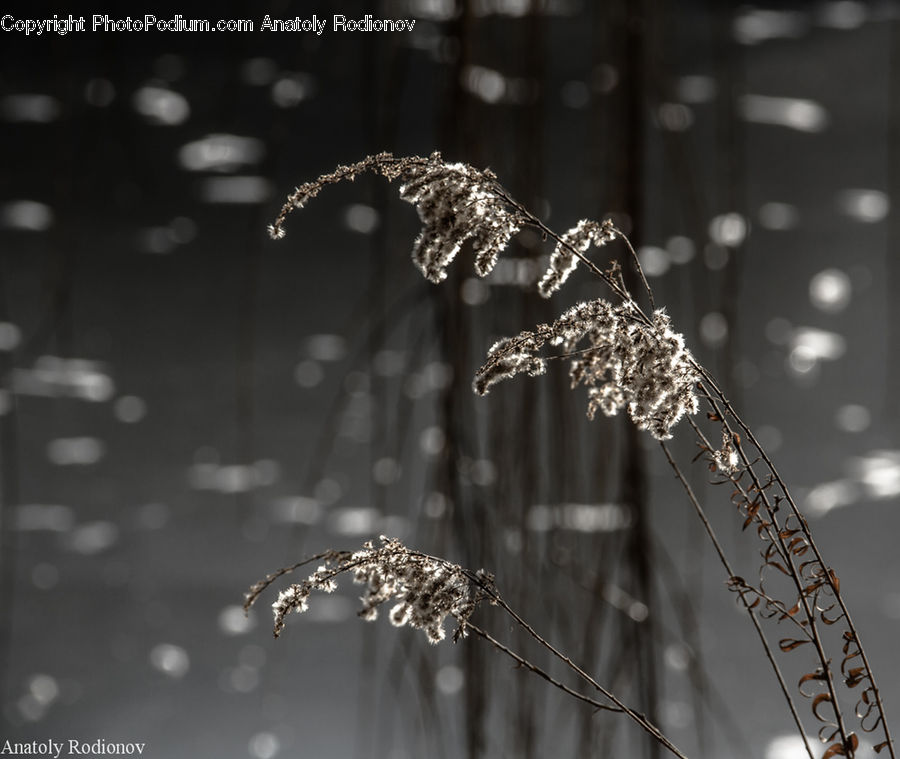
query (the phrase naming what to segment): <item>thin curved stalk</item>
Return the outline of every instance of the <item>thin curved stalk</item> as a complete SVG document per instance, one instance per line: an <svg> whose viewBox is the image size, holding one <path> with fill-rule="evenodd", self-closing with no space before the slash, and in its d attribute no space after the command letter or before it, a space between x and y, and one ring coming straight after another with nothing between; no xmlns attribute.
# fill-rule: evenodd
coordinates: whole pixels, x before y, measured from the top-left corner
<svg viewBox="0 0 900 759"><path fill-rule="evenodd" d="M841 610L843 617L856 645L874 696L879 717L872 729L880 722L883 730L886 744L891 759L897 759L885 714L880 692L857 630L853 623L834 576L825 563L821 553L811 534L806 521L796 504L786 484L774 464L749 427L738 414L728 399L708 372L700 367L703 376L718 398L723 407L734 420L742 432L757 451L777 484L797 521L818 562L824 570L823 576ZM835 699L834 704L837 710L837 702L831 672L831 667L825 666L829 689ZM828 659L821 647L819 653L823 663L827 665ZM746 457L741 450L746 468L753 474ZM802 588L798 583L798 590L805 605ZM817 634L816 646L822 646Z"/></svg>
<svg viewBox="0 0 900 759"><path fill-rule="evenodd" d="M739 592L739 597L745 608L762 645L767 659L778 681L781 690L808 755L810 759L815 759L812 748L808 740L796 706L772 649L752 608L745 596L745 592ZM671 454L667 445L661 441L660 446L667 460L685 492L714 547L720 562L730 578L735 574L720 542L709 520L692 487Z"/></svg>

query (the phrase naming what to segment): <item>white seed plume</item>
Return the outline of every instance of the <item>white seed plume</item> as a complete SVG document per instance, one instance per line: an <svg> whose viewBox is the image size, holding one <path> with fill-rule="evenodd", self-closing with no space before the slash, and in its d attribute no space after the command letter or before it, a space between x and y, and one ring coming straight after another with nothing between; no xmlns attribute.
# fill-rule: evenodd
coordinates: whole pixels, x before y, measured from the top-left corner
<svg viewBox="0 0 900 759"><path fill-rule="evenodd" d="M468 573L458 566L447 561L409 550L400 541L382 536L378 549L370 542L354 553L336 553L305 580L281 591L273 606L275 636L279 636L285 625L285 617L292 612L301 613L308 609L308 600L313 589L331 593L337 588L335 578L345 572L351 573L354 581L366 587L359 616L368 621L376 619L380 605L391 600L397 601L388 613L391 623L396 626L406 625L423 630L431 644L445 639L444 622L448 616L453 617L458 625L454 638L466 635L466 624L478 602L489 597L486 588L492 588L492 578L484 572Z"/></svg>
<svg viewBox="0 0 900 759"><path fill-rule="evenodd" d="M607 220L602 223L589 220L581 220L563 235L551 255L548 269L538 284L539 293L547 299L562 286L576 267L578 260L576 253L584 254L592 243L598 248L615 239L615 232L611 221Z"/></svg>
<svg viewBox="0 0 900 759"><path fill-rule="evenodd" d="M588 389L588 416L592 419L598 409L609 417L624 409L635 424L661 441L671 437L671 428L687 413L696 413L698 406L693 387L699 378L691 354L685 347L683 337L672 329L669 317L662 309L655 311L649 324L640 317L631 302L616 307L601 298L579 304L571 308L551 325L539 325L536 329L500 341L491 348L487 362L476 374L474 390L485 395L493 384L523 372L532 375L543 373L547 361L535 354L546 344L561 346L566 353L578 352L572 359L570 373L573 387L583 383Z"/></svg>

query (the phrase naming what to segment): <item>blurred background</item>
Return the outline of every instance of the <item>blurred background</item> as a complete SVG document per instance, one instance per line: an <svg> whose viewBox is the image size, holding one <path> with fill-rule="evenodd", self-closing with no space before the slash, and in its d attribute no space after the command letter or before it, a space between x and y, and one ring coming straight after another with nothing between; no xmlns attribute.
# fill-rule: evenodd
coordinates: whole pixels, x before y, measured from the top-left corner
<svg viewBox="0 0 900 759"><path fill-rule="evenodd" d="M621 419L586 420L584 393L570 390L563 363L539 380L518 379L475 399L469 381L494 339L551 319L577 300L606 294L583 272L547 303L532 288L549 248L536 234L521 233L490 278L476 279L466 249L441 286L424 283L408 261L418 219L387 182L367 179L331 188L288 221L286 240L268 241L266 229L295 185L376 151L443 156L493 169L511 192L561 233L583 218L613 217L631 236L657 297L769 450L802 506L860 628L890 716L900 714L900 562L894 541L900 527L900 401L898 218L891 206L900 184L900 3L841 0L767 5L635 0L348 0L338 3L220 3L211 19L252 19L254 32L90 32L34 36L4 30L0 50L0 415L2 739L143 741L149 757L423 757L659 756L661 749L616 715L594 714L474 640L431 647L421 634L356 619L358 587L320 598L274 642L266 595L247 618L241 609L245 589L269 572L327 548L353 548L382 533L495 576L504 597L548 638L656 723L691 757L803 757L776 682L696 518L654 441L634 435ZM734 561L753 579L760 547L722 490L710 487L688 430L673 443ZM335 32L334 14L416 19L412 32ZM260 31L266 17L328 20L325 33ZM479 622L536 658L527 640L488 608ZM160 19L204 17L184 8L151 9ZM798 651L785 658L790 684L805 670ZM622 250L612 246L593 255L601 266ZM34 6L9 12L16 20L40 17Z"/></svg>

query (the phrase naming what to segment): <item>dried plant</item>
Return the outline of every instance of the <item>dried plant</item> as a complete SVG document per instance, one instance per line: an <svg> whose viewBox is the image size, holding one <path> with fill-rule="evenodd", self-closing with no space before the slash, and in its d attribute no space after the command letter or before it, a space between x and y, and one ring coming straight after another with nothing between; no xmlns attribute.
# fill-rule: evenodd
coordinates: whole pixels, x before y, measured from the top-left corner
<svg viewBox="0 0 900 759"><path fill-rule="evenodd" d="M308 609L308 598L314 590L329 593L337 589L336 579L346 573L352 574L353 582L367 586L358 616L368 621L376 620L379 606L390 601L395 602L388 615L392 625L399 627L407 625L424 631L430 643L435 644L446 638L443 626L448 615L456 621L457 627L453 635L454 641L474 633L514 660L518 665L526 668L569 695L600 710L624 713L676 756L687 759L646 717L627 706L543 638L504 601L496 588L493 576L483 570L472 571L443 559L408 549L398 540L381 536L379 547L368 541L358 552L327 551L273 573L251 587L245 597L244 609L248 611L263 591L279 578L309 564L324 562L304 580L281 591L272 606L275 619L274 633L277 638L283 629L285 617L292 612L303 613ZM477 606L484 601L501 608L538 643L605 698L605 702L586 696L560 681L489 634L470 619Z"/></svg>
<svg viewBox="0 0 900 759"><path fill-rule="evenodd" d="M495 343L474 379L474 391L484 395L495 383L522 373L535 377L547 371L546 347L559 349L554 358L569 358L572 386L585 385L588 393L588 416L626 412L633 423L659 441L662 451L710 538L725 570L728 588L736 594L755 629L810 758L815 758L793 692L808 700L825 749L821 758L857 757L860 733L873 734L876 752L896 757L876 679L840 590L838 575L824 560L801 513L773 462L708 371L695 360L663 309L659 309L628 238L611 223L584 220L560 236L509 195L492 172L445 161L439 156L399 158L382 152L296 188L269 231L273 238L283 238L286 217L329 185L370 171L400 182L400 197L416 206L423 226L413 246L413 261L427 279L439 283L466 240L471 240L477 274L488 275L512 236L529 227L556 244L538 290L546 298L559 289L579 263L604 282L618 302L598 299L575 305L550 324L541 324ZM328 552L273 574L252 588L247 598L248 609L262 590L284 574L314 560L324 562L310 577L282 592L274 605L276 636L290 611L304 611L311 590L331 591L336 576L352 570L355 580L367 584L362 616L372 618L380 604L394 599L391 622L423 629L433 643L444 637L442 625L448 615L458 623L455 639L471 631L567 693L600 708L624 712L676 756L683 756L659 731L544 640L499 597L491 577L408 549L396 541L385 540L379 549L369 545L356 553ZM686 477L666 444L676 424L686 417L714 484L725 487L746 531L761 541L758 581L749 581L736 573ZM582 680L598 690L606 701L587 698L508 648L470 621L475 608L484 599L501 608ZM601 269L586 256L591 245L602 246L620 240L643 283L649 314L625 285L618 262ZM788 686L778 663L780 654L809 651L811 665L793 690ZM706 422L715 431L709 434L695 418L702 402L707 407ZM789 625L792 632L785 636L778 624Z"/></svg>

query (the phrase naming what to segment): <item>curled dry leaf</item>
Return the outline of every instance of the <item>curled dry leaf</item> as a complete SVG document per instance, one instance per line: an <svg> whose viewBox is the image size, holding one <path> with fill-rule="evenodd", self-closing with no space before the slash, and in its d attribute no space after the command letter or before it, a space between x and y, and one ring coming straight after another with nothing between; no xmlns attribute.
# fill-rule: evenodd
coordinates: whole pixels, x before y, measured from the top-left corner
<svg viewBox="0 0 900 759"><path fill-rule="evenodd" d="M806 692L803 687L808 682L827 682L827 677L825 673L821 668L812 673L809 673L801 677L798 683L798 689L802 695L808 698L813 698L815 694Z"/></svg>
<svg viewBox="0 0 900 759"><path fill-rule="evenodd" d="M811 709L814 715L819 721L829 723L829 718L821 715L818 710L822 704L827 703L833 707L833 699L831 693L820 693L813 698Z"/></svg>
<svg viewBox="0 0 900 759"><path fill-rule="evenodd" d="M852 756L858 748L859 742L858 738L855 733L850 733L847 737L847 743L841 742L837 742L828 747L826 751L823 755L822 759L829 759L834 756Z"/></svg>

